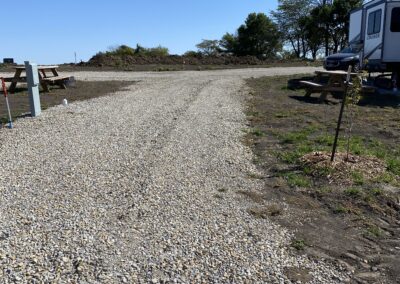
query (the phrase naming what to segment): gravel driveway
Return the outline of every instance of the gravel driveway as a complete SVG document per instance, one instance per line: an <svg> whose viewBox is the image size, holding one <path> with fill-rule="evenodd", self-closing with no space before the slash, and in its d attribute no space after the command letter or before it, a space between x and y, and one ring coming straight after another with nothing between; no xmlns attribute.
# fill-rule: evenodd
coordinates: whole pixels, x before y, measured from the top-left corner
<svg viewBox="0 0 400 284"><path fill-rule="evenodd" d="M156 73L92 72L78 72L73 75L82 80L140 80L126 91L110 96L48 109L38 118L17 120L14 130L0 129L0 283L7 283L149 283L169 282L186 283L291 283L283 272L289 267L309 269L313 283L342 283L348 276L342 269L322 260L314 260L292 253L290 247L291 233L268 220L256 219L246 212L251 204L236 192L262 188L261 182L248 177L257 170L252 163L252 152L240 142L246 124L244 101L247 94L243 78L269 75L313 72L314 68L272 68L219 71Z"/></svg>

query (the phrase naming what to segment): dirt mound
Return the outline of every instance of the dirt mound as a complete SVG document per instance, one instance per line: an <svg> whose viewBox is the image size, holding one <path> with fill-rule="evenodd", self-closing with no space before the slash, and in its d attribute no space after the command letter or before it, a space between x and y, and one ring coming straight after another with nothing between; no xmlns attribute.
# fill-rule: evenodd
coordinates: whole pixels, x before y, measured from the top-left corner
<svg viewBox="0 0 400 284"><path fill-rule="evenodd" d="M331 153L321 152L315 152L313 153L307 154L301 158L301 162L312 170L314 175L326 174L326 176L331 183L346 185L352 185L354 182L354 175L360 175L363 179L372 180L382 176L386 171L387 166L383 161L375 157L365 157L344 153L337 153L335 157L335 161L331 163Z"/></svg>
<svg viewBox="0 0 400 284"><path fill-rule="evenodd" d="M229 56L184 56L174 55L164 56L126 55L115 55L103 53L99 53L91 58L87 63L82 63L87 66L100 67L115 67L135 65L147 65L151 64L168 65L244 65L260 65L273 63L271 61L261 60L253 56L245 56L241 57Z"/></svg>

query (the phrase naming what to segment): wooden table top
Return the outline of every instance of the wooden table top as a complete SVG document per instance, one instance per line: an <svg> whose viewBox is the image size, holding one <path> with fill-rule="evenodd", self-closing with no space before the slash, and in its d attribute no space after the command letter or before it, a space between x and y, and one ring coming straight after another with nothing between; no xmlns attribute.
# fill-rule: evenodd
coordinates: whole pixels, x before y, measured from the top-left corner
<svg viewBox="0 0 400 284"><path fill-rule="evenodd" d="M39 65L37 66L39 70L48 70L55 69L59 68L59 66L53 65ZM17 66L13 68L18 69L26 70L24 69L26 69L25 66Z"/></svg>
<svg viewBox="0 0 400 284"><path fill-rule="evenodd" d="M324 70L322 71L315 71L316 74L323 74L340 75L347 75L347 71L337 70L332 71ZM353 73L349 73L353 76L355 76L359 74L357 73L351 72Z"/></svg>

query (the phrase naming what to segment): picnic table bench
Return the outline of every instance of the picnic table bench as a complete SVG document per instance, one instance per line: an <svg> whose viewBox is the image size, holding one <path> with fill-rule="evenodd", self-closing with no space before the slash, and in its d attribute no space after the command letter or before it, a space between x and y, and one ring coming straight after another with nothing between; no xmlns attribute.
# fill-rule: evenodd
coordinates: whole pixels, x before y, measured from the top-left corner
<svg viewBox="0 0 400 284"><path fill-rule="evenodd" d="M346 84L345 79L346 81L347 72L338 70L336 71L315 71L316 76L314 77L313 81L300 81L300 85L301 84L306 87L306 97L310 97L312 93L321 93L320 97L320 101L325 101L328 93L341 92L345 92L346 88ZM363 92L374 92L375 88L368 86L363 86ZM356 77L359 73L350 73L352 78ZM323 83L323 79L327 76L328 78L327 83Z"/></svg>
<svg viewBox="0 0 400 284"><path fill-rule="evenodd" d="M38 66L39 80L42 87L45 92L49 92L49 85L59 85L62 89L66 89L65 82L67 80L71 77L67 76L60 76L57 70L59 66L53 65L55 66ZM25 66L15 66L15 73L13 77L4 78L6 82L11 82L9 89L9 93L14 93L18 83L27 83L26 75L22 77L22 73L26 71Z"/></svg>

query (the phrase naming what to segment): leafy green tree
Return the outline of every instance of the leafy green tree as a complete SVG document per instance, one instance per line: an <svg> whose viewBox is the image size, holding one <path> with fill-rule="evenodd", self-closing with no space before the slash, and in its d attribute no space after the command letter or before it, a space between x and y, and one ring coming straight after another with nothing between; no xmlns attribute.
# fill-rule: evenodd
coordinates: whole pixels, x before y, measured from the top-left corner
<svg viewBox="0 0 400 284"><path fill-rule="evenodd" d="M303 20L310 15L310 12L312 8L311 0L278 0L278 9L271 13L273 17L279 28L280 34L281 32L283 42L287 45L289 45L294 52L298 58L305 58L307 54L308 50L307 42L305 32L305 26L301 24Z"/></svg>
<svg viewBox="0 0 400 284"><path fill-rule="evenodd" d="M316 60L318 52L319 52L323 43L323 37L320 36L322 35L324 31L317 25L315 23L315 18L311 15L300 19L299 23L302 28L304 32L304 39L306 42L308 48L309 54L310 52L313 59L314 60Z"/></svg>
<svg viewBox="0 0 400 284"><path fill-rule="evenodd" d="M195 46L198 48L199 52L203 54L203 55L210 56L216 55L219 53L220 53L219 41L217 40L209 40L205 39L200 43Z"/></svg>
<svg viewBox="0 0 400 284"><path fill-rule="evenodd" d="M237 52L238 44L238 40L237 35L226 33L219 42L220 47L223 53L234 54Z"/></svg>
<svg viewBox="0 0 400 284"><path fill-rule="evenodd" d="M159 46L152 48L145 49L144 54L145 55L150 56L152 56L157 57L155 56L161 57L168 56L169 54L169 49L160 45Z"/></svg>
<svg viewBox="0 0 400 284"><path fill-rule="evenodd" d="M280 36L277 26L269 17L262 13L251 13L247 18L244 25L240 26L238 30L237 43L238 43L237 50L237 55L251 55L259 57L275 57L278 51L280 51L282 47Z"/></svg>

